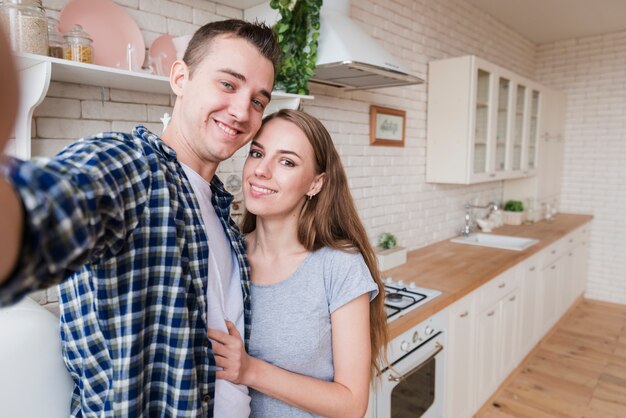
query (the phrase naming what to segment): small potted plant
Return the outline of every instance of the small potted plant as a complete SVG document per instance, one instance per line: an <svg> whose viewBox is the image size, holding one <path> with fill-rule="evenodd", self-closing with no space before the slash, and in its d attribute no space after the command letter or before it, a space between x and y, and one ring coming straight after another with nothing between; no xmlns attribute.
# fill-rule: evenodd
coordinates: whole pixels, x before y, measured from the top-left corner
<svg viewBox="0 0 626 418"><path fill-rule="evenodd" d="M517 200L510 200L505 203L504 207L503 216L503 220L504 224L511 225L522 225L524 218L524 207L522 202Z"/></svg>
<svg viewBox="0 0 626 418"><path fill-rule="evenodd" d="M397 241L395 236L391 233L385 232L380 235L378 239L378 244L376 248L376 254L378 262L379 270L384 271L396 267L405 263L406 261L406 249L403 247L397 246Z"/></svg>

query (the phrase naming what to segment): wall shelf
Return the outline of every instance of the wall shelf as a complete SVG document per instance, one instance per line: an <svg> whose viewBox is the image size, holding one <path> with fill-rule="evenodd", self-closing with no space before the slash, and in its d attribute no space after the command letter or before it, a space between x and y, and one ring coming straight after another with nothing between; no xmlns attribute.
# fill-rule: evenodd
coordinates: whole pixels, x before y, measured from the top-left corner
<svg viewBox="0 0 626 418"><path fill-rule="evenodd" d="M115 68L83 63L26 53L13 53L20 80L20 107L16 123L14 140L7 145L7 152L19 158L28 159L31 155L30 145L32 117L35 108L42 102L46 95L51 81L55 81L88 85L100 87L160 94L168 94L172 93L167 77ZM314 96L293 94L273 91L272 99L266 110L266 114L285 108L298 109L302 100L312 100Z"/></svg>

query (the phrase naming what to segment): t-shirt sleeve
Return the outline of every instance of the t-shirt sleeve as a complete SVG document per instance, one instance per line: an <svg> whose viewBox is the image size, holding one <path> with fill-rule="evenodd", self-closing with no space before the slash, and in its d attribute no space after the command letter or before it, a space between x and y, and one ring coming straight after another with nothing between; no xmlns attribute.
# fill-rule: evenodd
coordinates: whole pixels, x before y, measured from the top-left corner
<svg viewBox="0 0 626 418"><path fill-rule="evenodd" d="M337 250L332 250L326 272L326 282L330 314L351 301L364 294L369 293L369 298L371 302L378 294L378 288L361 254L359 253L349 253Z"/></svg>

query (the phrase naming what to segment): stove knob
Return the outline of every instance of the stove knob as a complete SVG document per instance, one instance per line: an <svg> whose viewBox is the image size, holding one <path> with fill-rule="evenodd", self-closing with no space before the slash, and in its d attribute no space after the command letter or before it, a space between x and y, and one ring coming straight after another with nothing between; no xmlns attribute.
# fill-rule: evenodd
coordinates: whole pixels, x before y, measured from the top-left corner
<svg viewBox="0 0 626 418"><path fill-rule="evenodd" d="M404 284L403 279L402 281L401 279L397 281L397 285L400 287L404 287Z"/></svg>
<svg viewBox="0 0 626 418"><path fill-rule="evenodd" d="M428 336L432 335L434 331L434 329L433 329L429 326L428 325L425 329L425 334Z"/></svg>
<svg viewBox="0 0 626 418"><path fill-rule="evenodd" d="M408 352L410 347L409 342L403 340L400 346L401 351Z"/></svg>
<svg viewBox="0 0 626 418"><path fill-rule="evenodd" d="M419 335L418 331L415 331L412 338L413 343L417 343L419 339Z"/></svg>
<svg viewBox="0 0 626 418"><path fill-rule="evenodd" d="M385 280L385 284L389 285L393 285L394 283L394 282L392 278L393 277L387 277Z"/></svg>
<svg viewBox="0 0 626 418"><path fill-rule="evenodd" d="M411 289L415 289L417 287L414 282L412 282L409 284L409 288Z"/></svg>

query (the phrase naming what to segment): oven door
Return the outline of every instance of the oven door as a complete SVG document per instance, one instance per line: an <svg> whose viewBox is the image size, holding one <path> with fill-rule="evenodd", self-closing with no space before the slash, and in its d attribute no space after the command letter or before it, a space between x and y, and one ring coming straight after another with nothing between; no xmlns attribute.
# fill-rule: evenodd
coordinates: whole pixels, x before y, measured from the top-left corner
<svg viewBox="0 0 626 418"><path fill-rule="evenodd" d="M376 418L443 418L443 399L444 355L445 333L441 332L437 335L394 364L392 368L383 372L381 381L377 382L376 399Z"/></svg>

